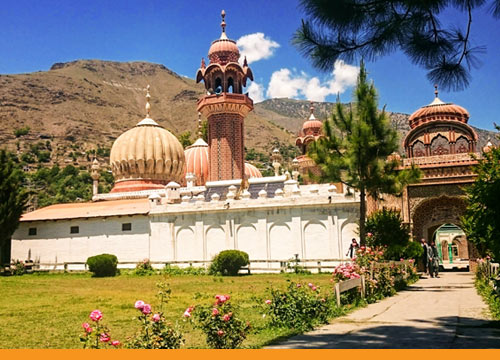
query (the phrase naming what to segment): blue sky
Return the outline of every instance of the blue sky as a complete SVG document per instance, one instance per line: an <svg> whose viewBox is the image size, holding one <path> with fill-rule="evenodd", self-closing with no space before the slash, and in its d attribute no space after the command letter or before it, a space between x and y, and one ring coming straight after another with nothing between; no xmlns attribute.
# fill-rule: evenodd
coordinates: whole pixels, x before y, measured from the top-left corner
<svg viewBox="0 0 500 360"><path fill-rule="evenodd" d="M247 46L247 54L255 60L250 65L256 78L251 92L257 97L284 96L334 101L336 92L341 92L341 101L349 101L352 93L353 64L338 64L335 74L316 71L310 64L289 42L303 15L295 0L214 1L152 0L119 1L93 0L68 1L42 0L34 1L19 0L15 1L2 1L0 36L0 74L24 73L49 69L53 63L82 59L97 59L121 61L144 60L163 64L179 74L194 78L202 56L206 57L211 42L220 36L220 11L225 8L228 37L239 41L240 47ZM475 14L472 31L474 44L487 46L487 52L481 56L482 66L472 72L473 79L469 88L460 92L440 92L440 99L464 106L471 114L470 124L492 130L494 122L500 123L500 80L498 75L500 67L500 22L493 19L483 10ZM368 71L380 93L380 103L392 111L410 113L433 100L433 84L426 79L425 72L412 64L399 52L367 64ZM460 20L460 14L449 10L443 19L444 23Z"/></svg>

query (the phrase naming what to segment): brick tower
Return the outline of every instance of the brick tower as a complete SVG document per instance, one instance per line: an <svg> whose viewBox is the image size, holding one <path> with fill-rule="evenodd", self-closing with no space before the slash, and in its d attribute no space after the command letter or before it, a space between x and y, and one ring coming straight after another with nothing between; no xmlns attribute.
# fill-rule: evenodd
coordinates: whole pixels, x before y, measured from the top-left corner
<svg viewBox="0 0 500 360"><path fill-rule="evenodd" d="M253 80L253 75L245 59L242 66L238 63L240 55L236 42L227 38L225 31L225 14L224 9L221 14L222 18L221 26L222 32L220 38L212 42L208 55L210 62L207 67L203 58L196 76L197 83L203 80L208 93L198 101L198 111L208 118L209 170L209 181L240 179L244 178L244 118L253 108L253 102L247 95L242 93L248 79Z"/></svg>

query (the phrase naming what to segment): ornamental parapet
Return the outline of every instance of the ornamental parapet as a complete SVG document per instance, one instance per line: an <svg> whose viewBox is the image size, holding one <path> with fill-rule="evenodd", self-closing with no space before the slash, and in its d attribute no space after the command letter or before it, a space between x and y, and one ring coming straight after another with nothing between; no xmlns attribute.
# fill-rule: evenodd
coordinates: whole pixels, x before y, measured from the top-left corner
<svg viewBox="0 0 500 360"><path fill-rule="evenodd" d="M481 158L481 154L477 153L458 153L456 154L448 154L431 156L415 157L411 158L403 159L403 166L408 167L414 164L422 167L433 166L446 166L469 165L477 164L477 160Z"/></svg>
<svg viewBox="0 0 500 360"><path fill-rule="evenodd" d="M216 94L205 96L198 101L197 110L202 113L206 118L213 114L227 113L238 114L244 117L253 109L253 102L246 94L222 93L220 94Z"/></svg>

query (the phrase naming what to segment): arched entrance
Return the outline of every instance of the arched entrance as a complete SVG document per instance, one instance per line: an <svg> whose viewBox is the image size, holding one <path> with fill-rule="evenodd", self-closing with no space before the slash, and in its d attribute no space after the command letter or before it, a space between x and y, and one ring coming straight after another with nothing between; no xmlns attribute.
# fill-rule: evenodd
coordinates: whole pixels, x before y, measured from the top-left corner
<svg viewBox="0 0 500 360"><path fill-rule="evenodd" d="M440 254L440 263L445 268L464 268L468 266L469 254L469 249L465 234L460 227L460 217L464 214L466 206L464 199L457 197L440 196L422 201L416 208L412 217L412 230L414 238L418 240L423 238L428 242L434 241Z"/></svg>

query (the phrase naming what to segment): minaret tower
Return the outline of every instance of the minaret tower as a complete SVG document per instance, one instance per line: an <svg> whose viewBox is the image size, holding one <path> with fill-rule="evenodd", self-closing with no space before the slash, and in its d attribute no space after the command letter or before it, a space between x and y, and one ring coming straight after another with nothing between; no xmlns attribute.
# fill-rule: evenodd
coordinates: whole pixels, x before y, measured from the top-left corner
<svg viewBox="0 0 500 360"><path fill-rule="evenodd" d="M253 80L253 75L245 58L242 66L238 63L240 55L236 42L227 38L226 31L225 14L224 9L221 14L222 18L221 26L222 32L220 38L212 42L208 55L210 61L207 67L202 57L201 66L196 75L196 82L203 80L208 93L198 101L198 109L208 120L208 138L210 167L209 172L209 181L214 181L236 179L241 179L245 176L244 163L244 118L253 108L253 102L247 95L242 93L248 79Z"/></svg>

